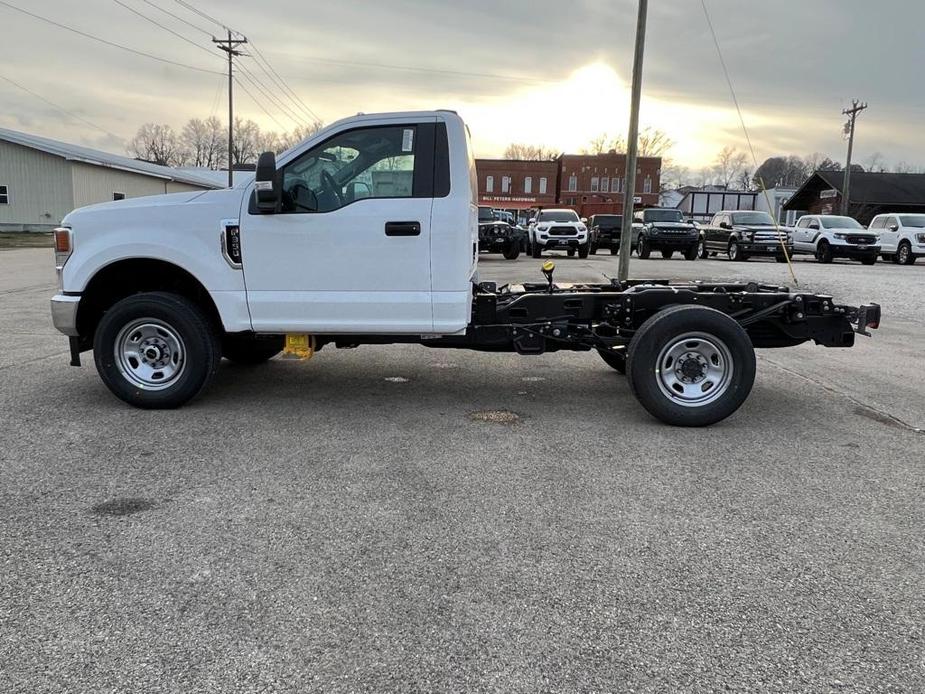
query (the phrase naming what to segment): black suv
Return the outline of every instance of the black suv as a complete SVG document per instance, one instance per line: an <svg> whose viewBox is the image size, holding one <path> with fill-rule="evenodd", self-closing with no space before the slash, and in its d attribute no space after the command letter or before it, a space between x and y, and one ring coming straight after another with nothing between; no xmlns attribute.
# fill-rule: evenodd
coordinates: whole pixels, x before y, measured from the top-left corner
<svg viewBox="0 0 925 694"><path fill-rule="evenodd" d="M478 228L479 252L502 253L507 260L514 260L519 256L524 240L524 231L512 226L506 222L497 220L491 207L478 207Z"/></svg>
<svg viewBox="0 0 925 694"><path fill-rule="evenodd" d="M622 230L623 215L607 214L592 215L588 222L588 226L591 231L592 245L590 253L594 254L600 248L609 248L611 255L618 255Z"/></svg>
<svg viewBox="0 0 925 694"><path fill-rule="evenodd" d="M648 259L652 251L660 251L663 258L670 259L675 251L681 251L687 260L696 260L698 252L699 232L693 223L685 221L681 211L676 209L652 208L634 213L633 246L640 258Z"/></svg>

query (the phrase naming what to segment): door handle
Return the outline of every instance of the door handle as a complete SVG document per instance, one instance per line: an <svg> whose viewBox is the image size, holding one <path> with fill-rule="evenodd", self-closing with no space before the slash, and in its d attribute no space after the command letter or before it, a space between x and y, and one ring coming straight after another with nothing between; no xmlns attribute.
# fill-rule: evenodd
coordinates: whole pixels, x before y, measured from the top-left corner
<svg viewBox="0 0 925 694"><path fill-rule="evenodd" d="M418 222L387 222L385 225L385 236L396 237L421 236L421 224Z"/></svg>

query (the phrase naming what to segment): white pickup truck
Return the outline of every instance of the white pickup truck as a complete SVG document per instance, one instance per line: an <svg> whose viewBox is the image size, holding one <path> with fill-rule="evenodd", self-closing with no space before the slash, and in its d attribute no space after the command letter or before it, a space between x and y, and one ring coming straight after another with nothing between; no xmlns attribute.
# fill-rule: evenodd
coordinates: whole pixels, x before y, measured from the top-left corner
<svg viewBox="0 0 925 694"><path fill-rule="evenodd" d="M55 234L59 290L51 303L54 325L70 339L72 364L79 366L81 352L92 350L99 375L112 392L127 403L144 408L176 408L200 393L214 376L222 358L253 364L268 360L288 345L301 345L304 355L328 347L399 343L534 355L560 350L597 351L606 363L626 375L633 393L651 414L671 424L701 427L734 413L750 392L755 374L755 347L784 347L811 340L827 346L852 346L855 334L879 325L879 306L839 306L830 297L759 284L670 283L644 280L575 285L555 284L552 263L545 263L541 282L501 287L477 281L478 233L475 168L467 127L455 112L437 111L357 116L339 121L281 156L261 155L255 180L232 189L134 199L88 207L69 214Z"/></svg>

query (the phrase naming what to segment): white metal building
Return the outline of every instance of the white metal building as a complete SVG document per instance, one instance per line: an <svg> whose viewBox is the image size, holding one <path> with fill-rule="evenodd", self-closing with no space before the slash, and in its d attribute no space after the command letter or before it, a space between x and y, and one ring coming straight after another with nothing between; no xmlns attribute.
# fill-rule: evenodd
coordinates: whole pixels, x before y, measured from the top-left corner
<svg viewBox="0 0 925 694"><path fill-rule="evenodd" d="M80 146L0 128L0 231L39 231L52 229L73 209L95 203L156 194L214 189L225 187L210 178Z"/></svg>

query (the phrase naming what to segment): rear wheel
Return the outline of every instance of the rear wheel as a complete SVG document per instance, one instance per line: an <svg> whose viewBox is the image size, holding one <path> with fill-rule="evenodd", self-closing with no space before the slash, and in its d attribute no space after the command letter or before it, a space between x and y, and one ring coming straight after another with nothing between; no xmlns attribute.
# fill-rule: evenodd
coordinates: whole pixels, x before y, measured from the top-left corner
<svg viewBox="0 0 925 694"><path fill-rule="evenodd" d="M618 255L619 247L612 242L610 248L610 253L613 257L614 256Z"/></svg>
<svg viewBox="0 0 925 694"><path fill-rule="evenodd" d="M637 245L637 251L639 258L644 259L649 259L651 252L651 250L647 241L645 237L640 236Z"/></svg>
<svg viewBox="0 0 925 694"><path fill-rule="evenodd" d="M626 372L626 349L617 350L599 349L598 353L604 362L619 373L625 376Z"/></svg>
<svg viewBox="0 0 925 694"><path fill-rule="evenodd" d="M833 253L830 245L827 241L823 240L818 244L815 256L817 261L820 263L827 264L832 263L833 259Z"/></svg>
<svg viewBox="0 0 925 694"><path fill-rule="evenodd" d="M676 426L705 426L721 421L736 411L746 399L754 383L756 362L754 348L745 330L734 320L720 311L698 306L676 306L661 311L650 318L640 327L630 344L627 359L627 376L631 390L646 410L660 421Z"/></svg>
<svg viewBox="0 0 925 694"><path fill-rule="evenodd" d="M222 348L222 356L227 359L241 366L252 366L264 363L280 353L285 345L285 339L282 335L262 338L252 335L229 335L224 338Z"/></svg>
<svg viewBox="0 0 925 694"><path fill-rule="evenodd" d="M596 255L598 250L598 246L593 244L590 248L589 253L592 255Z"/></svg>
<svg viewBox="0 0 925 694"><path fill-rule="evenodd" d="M216 331L203 311L188 298L170 293L153 292L133 295L120 301L105 313L97 329L94 340L94 359L101 378L110 391L125 402L144 409L163 409L179 407L198 395L207 385L217 370L221 357L221 346Z"/></svg>
<svg viewBox="0 0 925 694"><path fill-rule="evenodd" d="M915 258L912 252L910 244L904 240L898 247L896 257L896 262L901 265L911 265L915 263Z"/></svg>
<svg viewBox="0 0 925 694"><path fill-rule="evenodd" d="M508 260L514 260L518 258L520 254L520 247L519 243L515 242L510 242L505 248L503 252L503 257Z"/></svg>
<svg viewBox="0 0 925 694"><path fill-rule="evenodd" d="M673 253L675 253L671 250L661 250L661 255L663 259L670 259L673 257Z"/></svg>

